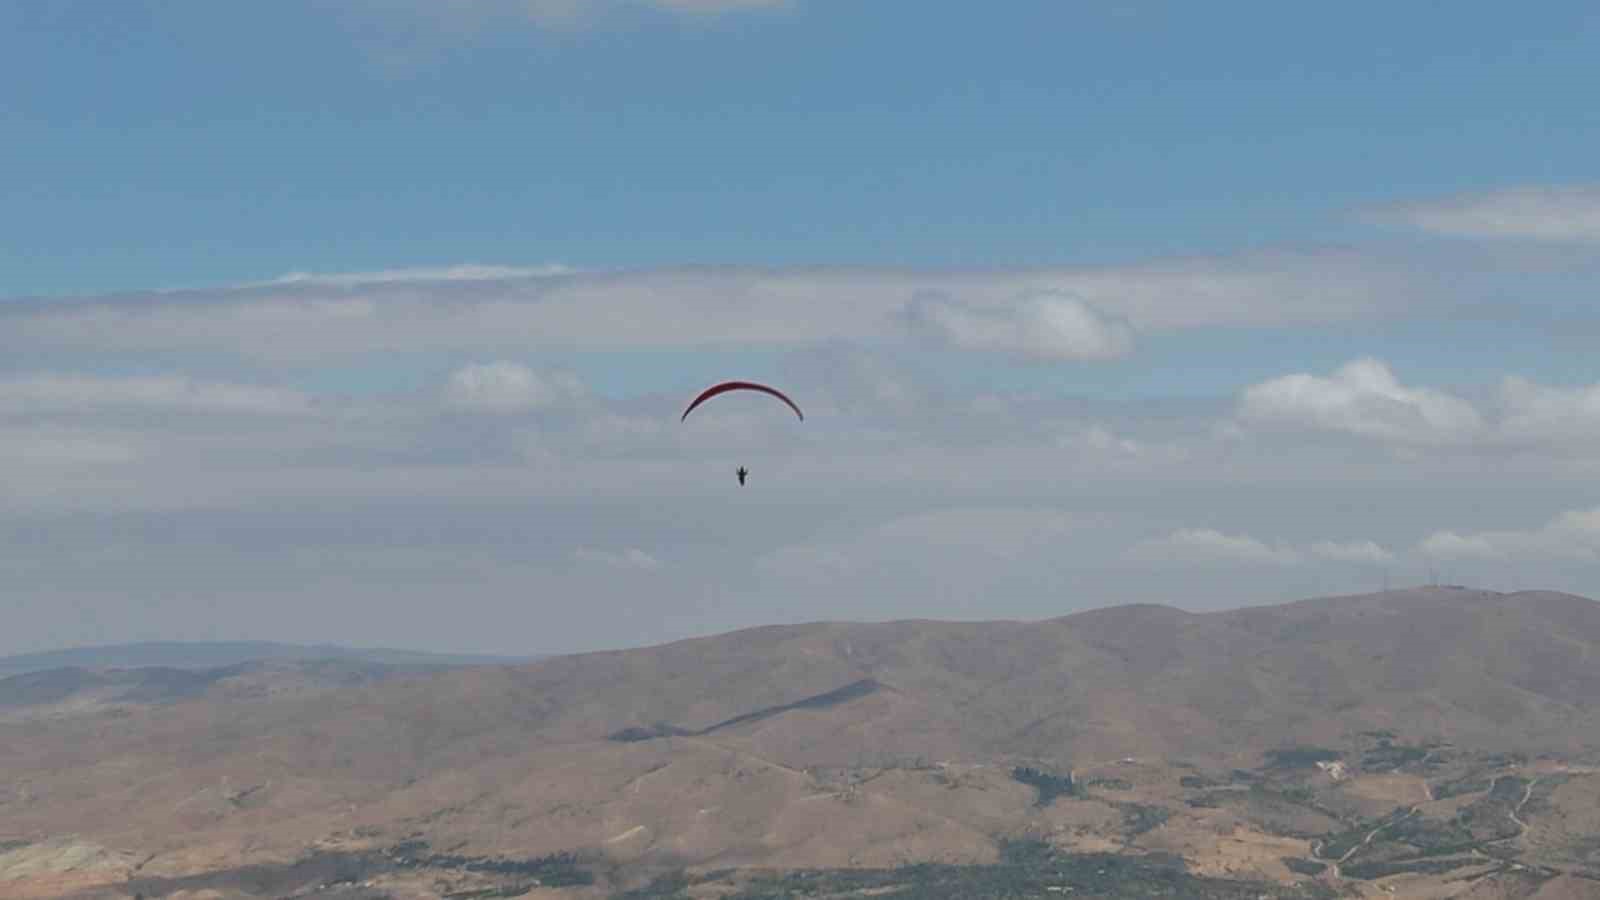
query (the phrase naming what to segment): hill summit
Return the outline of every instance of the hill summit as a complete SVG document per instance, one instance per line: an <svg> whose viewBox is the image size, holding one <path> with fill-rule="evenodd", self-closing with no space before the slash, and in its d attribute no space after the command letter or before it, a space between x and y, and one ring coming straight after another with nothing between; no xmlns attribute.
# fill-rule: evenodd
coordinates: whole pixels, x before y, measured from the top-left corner
<svg viewBox="0 0 1600 900"><path fill-rule="evenodd" d="M1600 784L1593 776L1600 727L1600 603L1569 594L1434 587L1202 613L1155 605L1114 606L1037 622L828 622L755 628L653 647L555 657L525 664L441 669L343 681L267 666L206 679L166 679L182 689L100 705L79 701L107 685L66 669L0 681L0 696L37 692L0 715L0 849L0 885L11 853L31 854L17 891L139 883L161 891L237 888L248 870L289 894L334 866L399 897L415 879L455 877L463 890L559 889L574 896L603 896L670 875L678 887L648 896L700 896L728 873L814 871L869 892L909 883L896 866L925 862L978 893L995 865L1048 882L1095 853L1139 868L1128 883L1189 884L1184 890L1303 896L1401 884L1451 897L1487 878L1507 897L1581 888L1600 876L1599 818ZM1445 872L1476 879L1448 887Z"/></svg>

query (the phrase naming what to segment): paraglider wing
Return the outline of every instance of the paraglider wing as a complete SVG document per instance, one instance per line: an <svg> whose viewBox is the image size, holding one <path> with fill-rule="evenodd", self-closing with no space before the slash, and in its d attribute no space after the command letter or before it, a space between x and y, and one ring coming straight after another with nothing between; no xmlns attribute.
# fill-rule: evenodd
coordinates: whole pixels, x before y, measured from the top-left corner
<svg viewBox="0 0 1600 900"><path fill-rule="evenodd" d="M706 400L723 393L736 390L751 390L766 393L779 399L788 405L803 422L805 416L798 406L788 397L776 389L758 383L739 381L729 381L712 386L703 391L685 410L679 421L686 420L688 414Z"/></svg>

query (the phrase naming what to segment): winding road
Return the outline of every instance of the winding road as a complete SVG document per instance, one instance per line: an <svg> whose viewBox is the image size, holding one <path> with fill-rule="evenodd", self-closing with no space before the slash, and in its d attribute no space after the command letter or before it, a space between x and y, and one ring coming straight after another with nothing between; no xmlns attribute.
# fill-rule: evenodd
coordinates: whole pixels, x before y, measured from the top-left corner
<svg viewBox="0 0 1600 900"><path fill-rule="evenodd" d="M1518 829L1516 834L1484 841L1466 851L1471 856L1496 865L1488 874L1527 869L1553 877L1562 874L1576 874L1593 879L1593 874L1543 864L1520 862L1484 853L1481 847L1522 839L1531 828L1522 816L1537 786L1550 775L1600 775L1600 767L1562 765L1533 776L1524 787L1523 795L1506 813ZM1419 806L1412 806L1406 814L1384 823L1367 833L1363 840L1336 860L1321 855L1326 843L1322 838L1312 841L1310 848L1312 858L1328 864L1330 877L1337 879L1344 878L1340 866L1373 840L1379 832L1419 812ZM1493 777L1486 793L1492 794L1501 779L1514 776L1509 772ZM1432 800L1432 790L1427 793Z"/></svg>
<svg viewBox="0 0 1600 900"><path fill-rule="evenodd" d="M1356 853L1369 844L1378 833L1420 812L1420 806L1412 805L1404 815L1385 822L1379 825L1367 833L1361 842L1353 846L1348 850L1337 860L1324 860L1329 863L1332 877L1341 879L1340 865L1346 862ZM1310 849L1314 859L1323 860L1321 853L1323 841L1319 839L1313 842Z"/></svg>
<svg viewBox="0 0 1600 900"><path fill-rule="evenodd" d="M1507 838L1503 838L1498 840L1509 840L1521 837L1528 829L1527 823L1518 816L1531 798L1534 787L1538 784L1543 776L1535 776L1525 787L1524 795L1514 808L1508 811L1508 815L1512 822L1518 826L1519 830L1517 834ZM1491 794L1494 786L1502 776L1497 776L1495 781L1491 783Z"/></svg>
<svg viewBox="0 0 1600 900"><path fill-rule="evenodd" d="M1420 810L1419 806L1413 805L1401 816L1385 822L1368 832L1360 843L1353 846L1336 860L1326 860L1320 855L1325 842L1319 839L1313 842L1310 849L1314 859L1323 860L1329 863L1333 878L1341 878L1340 866L1369 844L1380 832L1417 814ZM1525 834L1529 826L1519 815L1530 800L1534 789L1543 776L1536 776L1529 781L1520 800L1508 813L1509 818L1518 828L1517 834L1484 842L1485 844L1496 843L1518 839ZM1488 793L1492 794L1494 789L1505 775L1497 775L1491 782ZM1483 855L1474 849L1474 855Z"/></svg>

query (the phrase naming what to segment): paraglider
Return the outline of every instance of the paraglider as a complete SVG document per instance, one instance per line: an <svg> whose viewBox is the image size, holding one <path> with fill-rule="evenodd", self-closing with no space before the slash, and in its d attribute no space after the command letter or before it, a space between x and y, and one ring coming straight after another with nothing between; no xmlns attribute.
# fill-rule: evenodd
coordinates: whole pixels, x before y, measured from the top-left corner
<svg viewBox="0 0 1600 900"><path fill-rule="evenodd" d="M730 381L714 385L703 391L685 410L679 421L684 421L693 410L707 400L722 393L738 390L749 390L762 392L777 398L789 406L803 422L804 414L794 402L779 390L762 384L740 381Z"/></svg>
<svg viewBox="0 0 1600 900"><path fill-rule="evenodd" d="M804 421L804 414L797 404L779 390L759 383L740 381L728 381L711 386L700 393L683 412L679 422L685 421L690 413L707 400L723 393L739 390L749 390L768 394L780 400L791 408L801 421ZM735 472L740 485L745 486L749 472L743 465Z"/></svg>

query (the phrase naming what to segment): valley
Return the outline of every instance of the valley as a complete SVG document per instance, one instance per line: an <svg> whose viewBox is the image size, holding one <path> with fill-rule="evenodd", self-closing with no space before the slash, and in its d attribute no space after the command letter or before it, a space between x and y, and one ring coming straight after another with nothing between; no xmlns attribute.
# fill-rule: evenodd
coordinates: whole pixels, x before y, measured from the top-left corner
<svg viewBox="0 0 1600 900"><path fill-rule="evenodd" d="M665 898L906 897L1600 897L1600 743L1590 655L1600 640L1600 604L1579 597L1430 588L1197 615L1166 607L1113 607L1035 623L830 623L762 628L651 648L431 671L278 662L150 683L139 668L0 680L0 893L14 898L503 897Z"/></svg>

